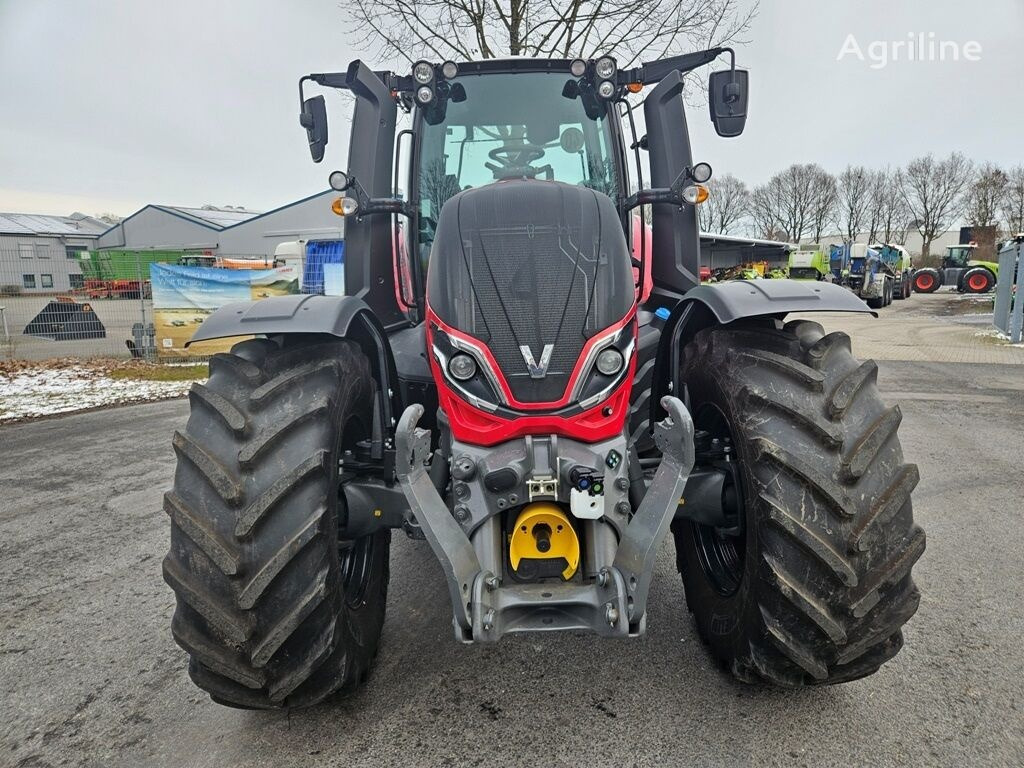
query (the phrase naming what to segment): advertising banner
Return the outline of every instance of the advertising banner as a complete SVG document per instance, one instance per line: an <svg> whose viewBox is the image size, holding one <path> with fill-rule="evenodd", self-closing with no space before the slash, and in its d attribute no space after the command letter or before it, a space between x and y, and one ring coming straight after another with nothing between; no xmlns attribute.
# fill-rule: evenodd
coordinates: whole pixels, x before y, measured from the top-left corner
<svg viewBox="0 0 1024 768"><path fill-rule="evenodd" d="M226 269L211 267L185 266L154 263L150 267L156 343L158 356L164 358L205 356L230 349L240 338L200 342L186 349L185 344L209 314L224 304L298 293L299 289L298 271L292 266L257 270Z"/></svg>

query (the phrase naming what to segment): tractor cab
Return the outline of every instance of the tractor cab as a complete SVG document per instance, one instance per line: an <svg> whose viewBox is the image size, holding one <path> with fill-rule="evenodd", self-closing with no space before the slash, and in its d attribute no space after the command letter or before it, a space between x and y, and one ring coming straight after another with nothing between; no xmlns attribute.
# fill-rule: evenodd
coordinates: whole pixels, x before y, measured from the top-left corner
<svg viewBox="0 0 1024 768"><path fill-rule="evenodd" d="M943 262L943 269L966 269L972 260L977 249L977 245L973 243L946 247L947 252Z"/></svg>

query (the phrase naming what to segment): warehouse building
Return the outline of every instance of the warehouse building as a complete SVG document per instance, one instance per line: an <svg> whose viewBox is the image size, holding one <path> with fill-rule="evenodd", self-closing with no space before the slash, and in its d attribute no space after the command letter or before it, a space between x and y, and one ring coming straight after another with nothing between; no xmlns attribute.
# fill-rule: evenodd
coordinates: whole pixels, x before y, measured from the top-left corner
<svg viewBox="0 0 1024 768"><path fill-rule="evenodd" d="M83 279L78 257L81 251L95 249L99 237L110 224L80 213L64 216L11 213L0 213L0 294L11 295L22 293L59 293L82 287Z"/></svg>
<svg viewBox="0 0 1024 768"><path fill-rule="evenodd" d="M108 250L189 250L224 256L272 256L278 244L298 240L338 240L343 236L343 220L331 211L331 202L338 193L328 190L267 212L252 211L245 208L205 206L197 208L149 204L101 234L97 248Z"/></svg>

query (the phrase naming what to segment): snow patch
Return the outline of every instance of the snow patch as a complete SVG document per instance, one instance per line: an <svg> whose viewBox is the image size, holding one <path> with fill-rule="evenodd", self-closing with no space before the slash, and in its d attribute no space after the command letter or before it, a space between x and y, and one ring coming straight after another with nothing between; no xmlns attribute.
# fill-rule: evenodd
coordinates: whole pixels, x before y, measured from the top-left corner
<svg viewBox="0 0 1024 768"><path fill-rule="evenodd" d="M975 332L975 337L990 338L1005 342L1007 342L1007 346L1018 348L1024 348L1024 342L1013 344L1009 343L1010 339L1009 335L996 328L992 328L984 331Z"/></svg>
<svg viewBox="0 0 1024 768"><path fill-rule="evenodd" d="M114 405L154 401L185 396L192 385L192 381L153 381L133 379L114 379L86 366L71 366L53 369L32 369L7 375L0 374L0 423Z"/></svg>

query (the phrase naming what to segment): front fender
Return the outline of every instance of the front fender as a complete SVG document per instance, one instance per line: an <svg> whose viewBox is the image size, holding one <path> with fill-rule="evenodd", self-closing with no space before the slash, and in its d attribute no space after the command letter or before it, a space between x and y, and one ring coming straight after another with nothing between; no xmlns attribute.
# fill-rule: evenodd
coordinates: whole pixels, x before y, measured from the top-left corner
<svg viewBox="0 0 1024 768"><path fill-rule="evenodd" d="M845 287L824 281L801 281L789 279L761 279L757 280L737 280L699 286L688 291L672 310L663 329L656 357L651 390L649 423L653 424L665 416L659 404L664 395L681 396L677 380L682 349L700 330L717 325L724 325L744 318L782 316L796 312L856 312L877 315L866 303Z"/></svg>
<svg viewBox="0 0 1024 768"><path fill-rule="evenodd" d="M333 297L314 295L296 294L268 298L247 302L229 303L214 311L203 323L187 343L244 335L263 334L267 335L320 333L344 338L348 336L352 321L363 311L373 317L372 312L363 300L350 296Z"/></svg>
<svg viewBox="0 0 1024 768"><path fill-rule="evenodd" d="M385 329L378 318L364 301L354 296L327 296L296 294L227 304L213 312L199 328L185 346L194 342L247 335L262 335L319 334L349 339L358 343L370 361L372 373L382 393L390 393L381 399L384 431L391 431L400 410L398 378L392 350Z"/></svg>
<svg viewBox="0 0 1024 768"><path fill-rule="evenodd" d="M699 286L687 292L673 311L673 315L681 314L687 304L696 302L705 305L720 323L724 324L743 318L772 315L783 315L794 312L837 311L869 313L877 317L876 313L854 294L841 286L822 281L800 281L788 279L762 279L758 280L737 280Z"/></svg>

